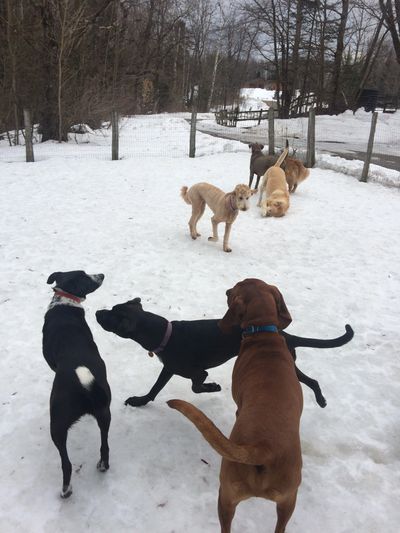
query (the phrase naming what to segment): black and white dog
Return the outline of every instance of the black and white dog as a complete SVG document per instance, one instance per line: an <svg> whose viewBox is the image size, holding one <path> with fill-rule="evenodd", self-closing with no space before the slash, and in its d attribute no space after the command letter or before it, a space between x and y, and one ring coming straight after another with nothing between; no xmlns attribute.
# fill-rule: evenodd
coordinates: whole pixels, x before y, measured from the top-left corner
<svg viewBox="0 0 400 533"><path fill-rule="evenodd" d="M47 281L48 285L55 282L54 294L45 316L43 331L43 356L55 374L50 400L50 430L52 439L60 454L63 474L61 497L66 498L72 494L71 479L72 466L67 453L67 437L68 429L85 414L91 414L96 418L101 434L100 460L97 464L97 469L103 472L109 468L109 457L108 434L111 417L110 411L111 393L106 374L106 369L85 318L84 310L81 304L87 294L94 292L103 283L104 274L89 275L82 271L71 271L69 272L56 272L50 275Z"/></svg>
<svg viewBox="0 0 400 533"><path fill-rule="evenodd" d="M142 406L153 400L174 374L190 379L192 383L192 390L196 393L221 391L221 387L215 383L204 383L208 375L206 370L220 365L238 355L242 338L242 330L238 327L230 334L223 334L218 325L219 319L168 322L166 318L143 310L140 297L124 303L116 305L110 310L100 310L96 312L96 319L104 329L124 338L130 338L149 351L149 355L156 353L163 365L160 375L151 389L146 395L129 397L124 405ZM350 341L354 333L350 326L346 324L346 334L334 339L318 339L299 337L280 331L285 340L294 360L296 360L296 347L330 348L340 346ZM296 372L299 380L313 390L317 403L323 408L327 404L317 381L301 372L296 365Z"/></svg>

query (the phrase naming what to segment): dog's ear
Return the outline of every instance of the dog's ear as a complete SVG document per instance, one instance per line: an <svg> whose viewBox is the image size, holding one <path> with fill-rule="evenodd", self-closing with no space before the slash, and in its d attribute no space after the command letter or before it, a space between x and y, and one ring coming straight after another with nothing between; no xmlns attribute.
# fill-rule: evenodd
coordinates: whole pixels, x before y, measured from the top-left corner
<svg viewBox="0 0 400 533"><path fill-rule="evenodd" d="M130 304L136 305L141 303L141 298L139 297L137 297L133 299L125 303Z"/></svg>
<svg viewBox="0 0 400 533"><path fill-rule="evenodd" d="M279 290L275 287L274 296L276 303L278 318L279 322L278 327L281 330L285 329L292 322L292 318L287 308L284 300L282 295Z"/></svg>
<svg viewBox="0 0 400 533"><path fill-rule="evenodd" d="M246 306L242 298L237 296L229 303L229 307L224 317L217 324L224 333L228 333L232 331L235 326L241 325L246 308Z"/></svg>
<svg viewBox="0 0 400 533"><path fill-rule="evenodd" d="M47 284L51 284L56 281L57 281L57 279L61 273L62 272L53 272L49 277L47 281Z"/></svg>

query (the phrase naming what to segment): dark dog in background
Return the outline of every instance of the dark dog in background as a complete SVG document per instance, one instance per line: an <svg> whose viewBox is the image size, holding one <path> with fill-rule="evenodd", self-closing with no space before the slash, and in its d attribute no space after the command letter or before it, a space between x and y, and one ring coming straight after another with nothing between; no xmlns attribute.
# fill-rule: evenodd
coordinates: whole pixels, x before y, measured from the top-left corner
<svg viewBox="0 0 400 533"><path fill-rule="evenodd" d="M109 468L109 457L108 434L111 417L110 411L111 393L107 380L105 365L100 355L86 320L84 310L81 304L87 294L94 292L103 283L104 274L89 275L82 271L71 271L69 272L56 272L50 275L47 281L48 285L55 282L53 298L45 315L43 330L43 354L50 367L55 373L50 399L50 430L52 439L60 454L63 476L61 496L65 499L72 494L71 479L72 466L67 453L67 435L69 428L85 414L91 414L96 418L101 434L100 459L97 464L97 469L103 472Z"/></svg>
<svg viewBox="0 0 400 533"><path fill-rule="evenodd" d="M96 312L96 319L104 329L121 337L131 339L138 343L151 354L156 353L163 365L160 375L149 392L142 396L131 396L124 403L136 407L145 405L154 399L174 374L191 379L193 392L197 393L221 391L221 387L215 383L204 383L208 375L206 370L220 365L239 354L243 331L238 327L228 334L224 334L218 326L219 319L168 322L166 318L143 310L140 297L124 303L116 305L110 310L100 310ZM341 346L353 338L353 329L346 324L346 333L338 338L326 340L299 337L280 331L294 360L296 359L296 347L331 348ZM317 381L304 374L296 367L298 379L313 390L318 404L323 408L327 404Z"/></svg>
<svg viewBox="0 0 400 533"><path fill-rule="evenodd" d="M264 175L268 168L272 167L276 162L279 156L271 155L264 155L262 152L264 145L257 143L252 143L248 145L252 152L250 162L250 166L249 187L251 188L254 176L255 173L257 177L255 189L258 189L260 178Z"/></svg>

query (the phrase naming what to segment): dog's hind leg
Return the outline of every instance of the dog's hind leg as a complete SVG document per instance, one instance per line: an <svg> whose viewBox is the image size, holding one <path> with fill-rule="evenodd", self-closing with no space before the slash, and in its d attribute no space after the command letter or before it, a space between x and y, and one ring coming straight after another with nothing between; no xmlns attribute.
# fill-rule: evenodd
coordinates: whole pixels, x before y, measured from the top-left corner
<svg viewBox="0 0 400 533"><path fill-rule="evenodd" d="M249 181L249 187L250 189L253 181L254 175L254 173L250 172Z"/></svg>
<svg viewBox="0 0 400 533"><path fill-rule="evenodd" d="M217 392L221 390L221 386L216 383L204 383L205 379L207 378L208 374L204 369L197 369L197 371L191 374L192 386L192 391L196 393Z"/></svg>
<svg viewBox="0 0 400 533"><path fill-rule="evenodd" d="M255 189L257 190L259 185L260 177L262 176L257 175L257 177Z"/></svg>
<svg viewBox="0 0 400 533"><path fill-rule="evenodd" d="M125 405L128 405L136 407L144 406L151 401L153 401L158 394L164 387L172 377L174 374L167 370L166 370L164 366L157 380L151 389L148 394L141 396L136 397L136 396L129 397L125 402Z"/></svg>
<svg viewBox="0 0 400 533"><path fill-rule="evenodd" d="M223 492L220 487L218 501L218 513L220 524L221 529L221 533L230 533L232 521L236 510L237 503L232 501L228 498L224 496Z"/></svg>
<svg viewBox="0 0 400 533"><path fill-rule="evenodd" d="M218 229L219 219L218 221L214 215L211 219L213 235L208 238L209 241L216 242L218 241Z"/></svg>
<svg viewBox="0 0 400 533"><path fill-rule="evenodd" d="M100 430L101 436L100 459L97 464L97 469L102 472L104 472L109 469L109 456L108 435L111 419L111 415L109 407L108 407L94 411L94 415L96 419Z"/></svg>
<svg viewBox="0 0 400 533"><path fill-rule="evenodd" d="M277 508L277 517L278 517L274 533L285 533L285 529L287 524L291 517L295 508L297 495L297 491L293 496L282 502L277 503L276 510Z"/></svg>
<svg viewBox="0 0 400 533"><path fill-rule="evenodd" d="M206 204L203 200L197 202L193 200L192 207L192 215L189 221L189 226L191 236L194 240L201 235L197 231L197 224L204 212Z"/></svg>
<svg viewBox="0 0 400 533"><path fill-rule="evenodd" d="M72 487L70 483L71 480L72 466L67 453L67 443L68 425L61 419L52 416L50 426L51 437L60 454L63 476L63 480L62 489L60 494L62 498L68 498L72 493Z"/></svg>
<svg viewBox="0 0 400 533"><path fill-rule="evenodd" d="M318 381L315 380L306 375L295 365L296 374L300 382L306 385L313 390L314 394L315 394L315 398L319 406L323 408L327 406L327 402L322 393Z"/></svg>

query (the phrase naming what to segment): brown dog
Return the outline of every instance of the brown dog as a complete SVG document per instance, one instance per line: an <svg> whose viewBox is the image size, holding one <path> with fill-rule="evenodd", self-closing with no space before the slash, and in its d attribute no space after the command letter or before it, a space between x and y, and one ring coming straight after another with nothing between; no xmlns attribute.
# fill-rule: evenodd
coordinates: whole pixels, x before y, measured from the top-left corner
<svg viewBox="0 0 400 533"><path fill-rule="evenodd" d="M260 178L265 174L266 170L275 164L278 157L274 155L264 155L262 152L264 145L257 143L252 143L248 145L252 152L250 162L250 168L249 187L251 187L254 175L255 173L257 177L255 189L258 189Z"/></svg>
<svg viewBox="0 0 400 533"><path fill-rule="evenodd" d="M262 216L270 216L279 217L285 215L289 207L290 202L289 199L288 185L286 179L285 173L280 166L287 156L288 151L287 147L279 157L274 166L270 167L265 173L261 184L258 204L261 208L261 212ZM267 198L263 199L264 195Z"/></svg>
<svg viewBox="0 0 400 533"><path fill-rule="evenodd" d="M237 185L233 191L229 193L225 193L220 189L210 184L204 182L193 185L190 189L186 186L182 187L181 191L181 195L185 202L192 205L192 215L189 221L190 234L193 240L201 235L197 232L197 223L203 214L207 204L215 215L211 218L212 224L213 236L208 238L209 241L218 241L218 224L225 221L225 231L223 241L223 249L226 253L232 251L229 245L229 238L232 224L238 216L239 210L246 211L250 208L249 198L257 191L250 189L247 185L241 184Z"/></svg>
<svg viewBox="0 0 400 533"><path fill-rule="evenodd" d="M232 382L232 396L237 406L236 421L228 440L202 412L189 403L179 400L170 400L167 405L180 411L193 422L209 443L222 456L218 510L222 533L229 533L237 504L251 497L261 497L277 502L277 520L275 533L283 533L295 507L298 488L301 482L302 461L299 428L303 402L301 388L296 375L294 363L283 339L279 336L278 329L284 329L290 324L291 318L281 294L277 288L257 279L246 279L227 291L229 309L219 324L223 332L227 332L239 324L245 332L238 358L233 369Z"/></svg>
<svg viewBox="0 0 400 533"><path fill-rule="evenodd" d="M299 183L305 180L309 175L310 171L304 165L300 160L293 158L287 157L281 166L285 173L286 179L289 189L289 193L294 193Z"/></svg>

